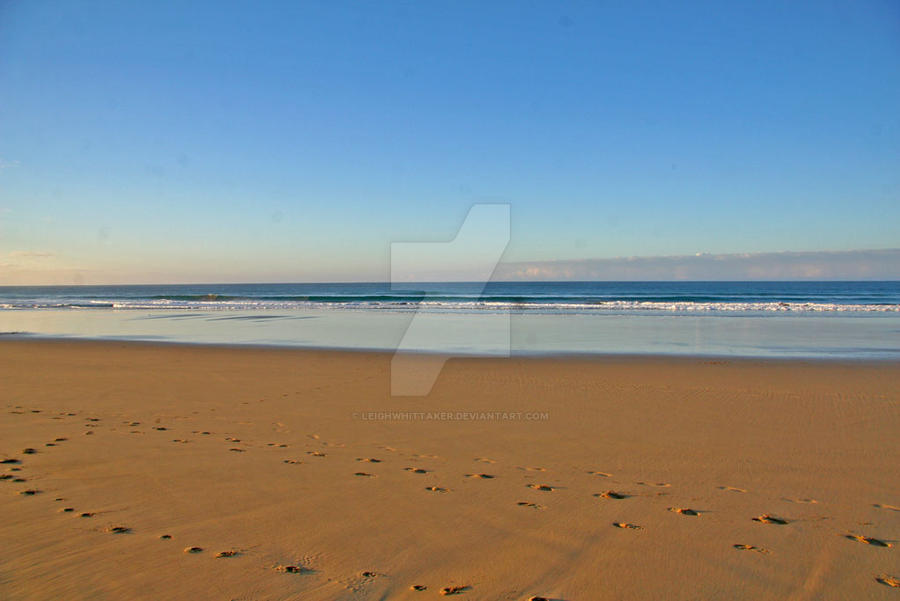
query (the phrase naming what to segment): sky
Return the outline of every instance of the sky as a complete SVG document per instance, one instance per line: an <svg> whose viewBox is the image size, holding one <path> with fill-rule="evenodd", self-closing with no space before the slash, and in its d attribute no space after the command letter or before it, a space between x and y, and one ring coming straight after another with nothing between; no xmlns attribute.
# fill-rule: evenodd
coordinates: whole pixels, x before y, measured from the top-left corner
<svg viewBox="0 0 900 601"><path fill-rule="evenodd" d="M224 2L88 2L0 0L0 284L318 281L383 281L389 278L391 242L452 240L474 204L509 204L509 239L499 272L514 277L604 278L610 271L580 267L629 261L628 279L729 279L729 274L697 262L698 255L760 257L753 279L796 277L880 279L898 277L884 257L900 247L900 4L892 0L754 2ZM800 257L815 267L792 271Z"/></svg>

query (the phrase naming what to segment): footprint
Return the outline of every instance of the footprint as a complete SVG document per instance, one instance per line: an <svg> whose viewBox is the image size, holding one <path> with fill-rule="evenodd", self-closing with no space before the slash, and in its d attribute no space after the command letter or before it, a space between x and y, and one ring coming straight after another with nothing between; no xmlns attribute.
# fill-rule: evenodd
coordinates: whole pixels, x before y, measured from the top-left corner
<svg viewBox="0 0 900 601"><path fill-rule="evenodd" d="M900 507L895 506L887 504L876 504L878 503L872 505L877 508L900 512Z"/></svg>
<svg viewBox="0 0 900 601"><path fill-rule="evenodd" d="M235 557L241 555L241 552L237 550L228 550L219 552L215 556L215 558L226 558Z"/></svg>
<svg viewBox="0 0 900 601"><path fill-rule="evenodd" d="M767 549L751 545L741 544L734 544L733 547L738 550L744 550L753 551L765 554L768 554L769 552Z"/></svg>
<svg viewBox="0 0 900 601"><path fill-rule="evenodd" d="M32 496L41 493L42 491L35 489L25 489L27 490L20 491L19 494L21 495L28 496Z"/></svg>
<svg viewBox="0 0 900 601"><path fill-rule="evenodd" d="M353 475L357 476L364 477L377 477L373 474L364 472L357 472Z"/></svg>
<svg viewBox="0 0 900 601"><path fill-rule="evenodd" d="M639 530L644 529L640 526L635 524L630 523L618 522L614 522L612 525L615 527L623 529L630 529Z"/></svg>
<svg viewBox="0 0 900 601"><path fill-rule="evenodd" d="M404 470L413 473L419 474L423 474L428 473L429 470L428 470L421 468L406 467Z"/></svg>
<svg viewBox="0 0 900 601"><path fill-rule="evenodd" d="M540 484L535 484L533 483L526 486L535 490L547 492L553 491L556 489L550 485Z"/></svg>
<svg viewBox="0 0 900 601"><path fill-rule="evenodd" d="M427 590L427 586L425 585L411 585L410 590L417 591L422 591Z"/></svg>
<svg viewBox="0 0 900 601"><path fill-rule="evenodd" d="M875 576L875 580L879 583L888 586L896 588L900 588L900 578L895 577L886 575Z"/></svg>
<svg viewBox="0 0 900 601"><path fill-rule="evenodd" d="M375 463L379 463L383 460L379 459L373 458L363 458L361 457L356 459L356 461L361 462Z"/></svg>
<svg viewBox="0 0 900 601"><path fill-rule="evenodd" d="M82 512L79 517L84 518L90 518L94 516L95 514L92 512Z"/></svg>
<svg viewBox="0 0 900 601"><path fill-rule="evenodd" d="M36 454L37 452L37 450L29 447L22 450L22 453L25 454Z"/></svg>
<svg viewBox="0 0 900 601"><path fill-rule="evenodd" d="M106 529L106 532L114 534L123 534L131 532L131 528L124 526L111 526Z"/></svg>
<svg viewBox="0 0 900 601"><path fill-rule="evenodd" d="M723 485L717 487L718 489L723 490L734 492L746 493L747 491L746 489L735 487Z"/></svg>
<svg viewBox="0 0 900 601"><path fill-rule="evenodd" d="M229 447L229 451L236 452L245 452L245 450L240 448L234 447L230 448Z"/></svg>
<svg viewBox="0 0 900 601"><path fill-rule="evenodd" d="M173 537L172 536L168 534L164 534L159 537L162 540L169 540Z"/></svg>
<svg viewBox="0 0 900 601"><path fill-rule="evenodd" d="M668 511L674 512L682 515L689 516L699 516L702 514L698 511L690 508L669 507Z"/></svg>
<svg viewBox="0 0 900 601"><path fill-rule="evenodd" d="M520 501L516 503L518 504L516 505L526 507L537 509L544 509L544 506L535 503L524 501Z"/></svg>
<svg viewBox="0 0 900 601"><path fill-rule="evenodd" d="M297 565L279 565L274 568L277 572L296 574L300 574L308 572L314 571L303 566Z"/></svg>
<svg viewBox="0 0 900 601"><path fill-rule="evenodd" d="M0 460L0 464L22 464L21 460L17 459L9 458L5 458L7 459Z"/></svg>
<svg viewBox="0 0 900 601"><path fill-rule="evenodd" d="M628 498L630 495L623 493L621 493L611 490L601 493L597 493L592 496L604 498L619 500Z"/></svg>
<svg viewBox="0 0 900 601"><path fill-rule="evenodd" d="M460 594L466 591L470 590L471 587L467 586L449 586L441 589L441 595L453 595Z"/></svg>
<svg viewBox="0 0 900 601"><path fill-rule="evenodd" d="M199 553L203 551L204 550L200 547L196 546L191 546L193 547L186 547L183 551L184 553L189 554Z"/></svg>
<svg viewBox="0 0 900 601"><path fill-rule="evenodd" d="M325 453L318 451L307 451L307 454L317 457L325 457L326 455Z"/></svg>
<svg viewBox="0 0 900 601"><path fill-rule="evenodd" d="M290 459L286 459L282 461L284 462L282 463L289 464L301 464L304 462L300 460Z"/></svg>
<svg viewBox="0 0 900 601"><path fill-rule="evenodd" d="M328 446L342 448L346 446L342 443L334 443L323 441L318 434L308 434L307 437L317 441L324 446Z"/></svg>
<svg viewBox="0 0 900 601"><path fill-rule="evenodd" d="M849 535L845 535L846 538L867 544L880 547L884 547L889 548L893 546L891 543L875 538L852 534L847 534Z"/></svg>
<svg viewBox="0 0 900 601"><path fill-rule="evenodd" d="M773 516L769 514L764 514L757 517L751 518L755 521L762 523L768 524L785 525L789 523L786 519Z"/></svg>
<svg viewBox="0 0 900 601"><path fill-rule="evenodd" d="M612 474L600 471L588 471L587 473L591 475L602 477L610 477L613 475Z"/></svg>
<svg viewBox="0 0 900 601"><path fill-rule="evenodd" d="M480 473L475 473L471 474L465 474L465 476L469 478L482 479L491 479L495 478L495 476L490 474Z"/></svg>

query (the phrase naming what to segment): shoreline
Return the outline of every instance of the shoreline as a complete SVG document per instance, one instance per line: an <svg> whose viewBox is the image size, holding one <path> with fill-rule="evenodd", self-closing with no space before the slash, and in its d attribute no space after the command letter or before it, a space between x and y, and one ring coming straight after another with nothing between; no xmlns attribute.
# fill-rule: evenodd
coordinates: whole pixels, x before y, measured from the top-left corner
<svg viewBox="0 0 900 601"><path fill-rule="evenodd" d="M398 348L441 354L449 351L462 356L503 356L509 350L515 356L586 355L648 355L713 357L859 359L900 360L900 315L859 317L835 316L768 316L764 317L645 315L528 315L405 313L369 311L304 311L267 313L240 311L217 313L179 311L49 310L0 313L0 332L24 332L34 338L94 339L241 345L267 345L280 348L341 349L393 351Z"/></svg>
<svg viewBox="0 0 900 601"><path fill-rule="evenodd" d="M378 348L306 346L284 344L196 342L176 340L147 340L136 338L71 337L23 333L0 333L0 345L8 342L13 343L111 345L128 345L165 348L170 347L272 351L280 352L354 354L392 357L396 354L429 357L440 357L448 359L499 360L514 360L521 359L543 360L624 361L683 361L690 363L702 361L755 362L763 364L791 363L871 365L900 365L900 359L875 357L819 356L767 356L675 353L619 353L564 351L559 352L539 351L519 351L508 355L496 354L480 354L476 352L462 352L452 353L424 350L400 351Z"/></svg>

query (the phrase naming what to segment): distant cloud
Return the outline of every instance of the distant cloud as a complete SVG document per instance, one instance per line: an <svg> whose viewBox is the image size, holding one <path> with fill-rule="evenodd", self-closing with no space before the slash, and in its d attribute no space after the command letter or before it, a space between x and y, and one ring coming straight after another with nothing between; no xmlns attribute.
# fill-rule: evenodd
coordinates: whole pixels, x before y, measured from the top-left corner
<svg viewBox="0 0 900 601"><path fill-rule="evenodd" d="M70 281L69 277L60 278L60 273L66 270L66 266L60 265L57 254L45 251L25 250L17 250L0 255L0 285L32 285L66 283Z"/></svg>
<svg viewBox="0 0 900 601"><path fill-rule="evenodd" d="M492 279L501 281L506 280L608 280L829 280L900 280L900 249L880 250L868 250L726 254L705 254L674 256L621 257L616 258L505 263L499 265Z"/></svg>
<svg viewBox="0 0 900 601"><path fill-rule="evenodd" d="M727 280L900 280L900 249L839 251L677 255L499 263L492 277L493 281L546 281ZM276 282L369 281L385 279L379 270L349 273L335 271L315 273L277 272L251 268L240 271L212 271L199 265L181 265L176 268L138 264L105 267L45 251L19 250L0 255L0 285L171 283L230 282ZM424 274L418 281L464 281L473 279L470 271L440 270Z"/></svg>
<svg viewBox="0 0 900 601"><path fill-rule="evenodd" d="M20 165L19 161L15 160L10 161L2 158L0 158L0 171L14 167L16 167Z"/></svg>
<svg viewBox="0 0 900 601"><path fill-rule="evenodd" d="M62 285L92 283L103 283L110 278L94 269L86 268L66 260L62 256L52 252L28 250L18 250L5 254L0 253L0 286L53 285ZM86 277L91 278L91 282L85 282Z"/></svg>
<svg viewBox="0 0 900 601"><path fill-rule="evenodd" d="M18 259L44 259L57 257L54 253L37 251L13 251L8 254L9 258Z"/></svg>

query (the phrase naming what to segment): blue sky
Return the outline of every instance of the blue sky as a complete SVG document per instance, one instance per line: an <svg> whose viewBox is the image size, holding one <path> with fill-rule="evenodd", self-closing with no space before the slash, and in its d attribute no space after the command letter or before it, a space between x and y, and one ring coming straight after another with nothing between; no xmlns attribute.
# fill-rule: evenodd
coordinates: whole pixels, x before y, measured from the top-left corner
<svg viewBox="0 0 900 601"><path fill-rule="evenodd" d="M809 252L900 248L900 5L890 1L818 2L267 2L0 2L0 283L386 280L391 241L450 239L474 202L511 203L511 239L503 260L512 263L740 253Z"/></svg>

